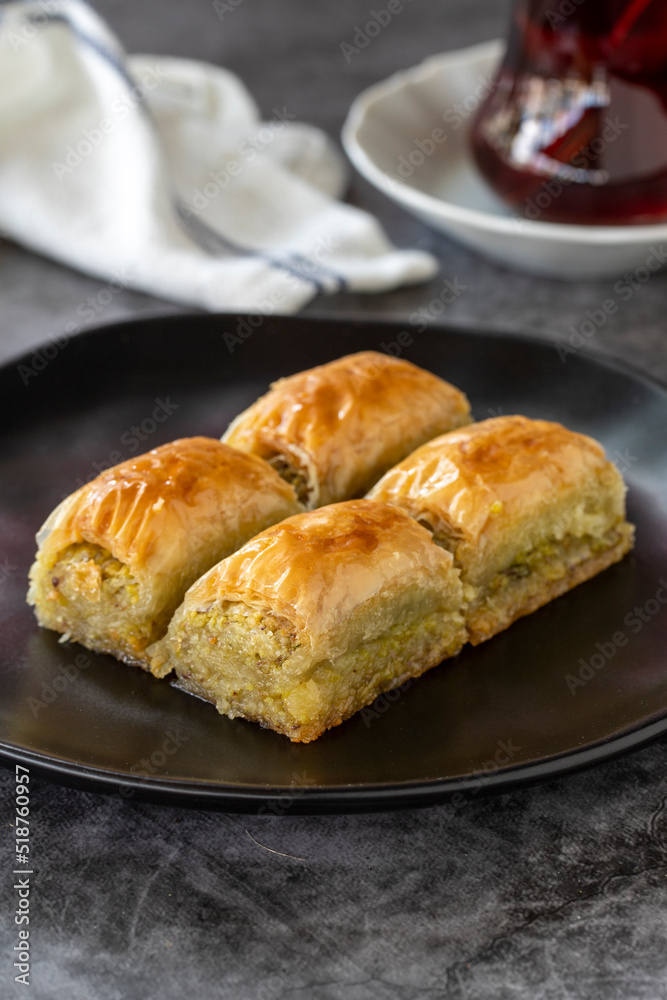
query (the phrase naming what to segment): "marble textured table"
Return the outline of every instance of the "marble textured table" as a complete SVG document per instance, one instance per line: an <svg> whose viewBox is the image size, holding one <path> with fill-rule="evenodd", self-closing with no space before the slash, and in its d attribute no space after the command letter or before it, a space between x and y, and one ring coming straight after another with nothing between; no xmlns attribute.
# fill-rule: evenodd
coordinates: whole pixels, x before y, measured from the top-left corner
<svg viewBox="0 0 667 1000"><path fill-rule="evenodd" d="M13 776L0 770L0 996L63 1000L218 1000L411 1000L417 998L520 1000L657 1000L667 995L667 741L592 770L510 795L418 810L370 815L315 817L226 816L142 804L33 781L32 814L34 857L31 987L13 984L10 954L15 941L10 846ZM216 9L209 0L98 0L97 5L131 50L203 58L241 73L268 114L277 101L337 136L350 101L363 87L430 54L502 34L509 9L506 0L405 0L403 11L363 52L346 62L340 48L376 7L359 0L340 0L335 5L294 0L237 0ZM372 297L344 295L312 303L308 313L406 317L438 295L444 277L457 277L468 290L449 306L442 322L565 339L609 293L610 281L577 284L542 280L504 271L429 231L355 177L350 200L377 213L397 243L432 248L442 261L442 273L428 286ZM0 241L0 361L57 334L100 284ZM589 343L592 350L614 354L667 380L667 276L657 275L620 306ZM135 315L175 313L177 306L123 290L96 318L97 323Z"/></svg>

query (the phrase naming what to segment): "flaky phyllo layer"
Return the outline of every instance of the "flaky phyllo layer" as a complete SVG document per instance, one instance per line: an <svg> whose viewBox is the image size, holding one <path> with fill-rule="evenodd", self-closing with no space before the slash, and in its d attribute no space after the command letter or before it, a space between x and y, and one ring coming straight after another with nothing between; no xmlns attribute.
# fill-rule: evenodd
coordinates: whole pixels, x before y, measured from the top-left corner
<svg viewBox="0 0 667 1000"><path fill-rule="evenodd" d="M399 510L367 500L339 503L289 519L264 532L204 576L189 591L170 624L166 638L151 648L153 672L164 676L174 669L185 689L212 700L222 714L256 720L296 741L308 742L371 702L375 697L458 652L465 640L461 584L450 555L434 544L428 532Z"/></svg>
<svg viewBox="0 0 667 1000"><path fill-rule="evenodd" d="M518 554L508 568L496 574L486 587L466 587L467 599L465 610L469 640L474 644L486 640L505 628L518 618L530 613L621 559L632 547L634 535L633 527L625 522L621 522L600 536L585 535L580 537L567 535L562 539L546 539L533 549Z"/></svg>
<svg viewBox="0 0 667 1000"><path fill-rule="evenodd" d="M38 622L92 648L149 668L148 646L160 638L189 586L214 564L240 547L257 532L301 509L293 489L261 459L242 453L212 438L181 439L111 468L66 498L50 515L38 535L38 551L30 573L29 603L34 605Z"/></svg>
<svg viewBox="0 0 667 1000"><path fill-rule="evenodd" d="M451 552L462 579L469 640L475 644L489 638L520 618L619 560L632 546L634 528L625 521L625 486L621 476L597 442L554 423L510 415L473 424L428 443L387 473L368 496L399 506L431 531L437 543Z"/></svg>
<svg viewBox="0 0 667 1000"><path fill-rule="evenodd" d="M372 351L362 351L277 381L270 390L233 421L222 440L243 451L257 455L273 465L295 489L302 503L309 509L362 495L384 472L419 445L437 435L468 423L471 418L467 398L455 387L407 361Z"/></svg>
<svg viewBox="0 0 667 1000"><path fill-rule="evenodd" d="M465 637L463 617L459 610L427 609L435 601L421 598L414 602L419 611L406 613L394 624L375 635L371 635L334 657L319 659L304 647L308 644L295 624L234 601L205 610L190 610L172 623L167 642L170 648L156 651L164 668L173 667L186 688L214 702L221 714L257 721L297 741L309 741L372 702L376 697L460 651ZM370 608L364 608L362 616L373 616Z"/></svg>

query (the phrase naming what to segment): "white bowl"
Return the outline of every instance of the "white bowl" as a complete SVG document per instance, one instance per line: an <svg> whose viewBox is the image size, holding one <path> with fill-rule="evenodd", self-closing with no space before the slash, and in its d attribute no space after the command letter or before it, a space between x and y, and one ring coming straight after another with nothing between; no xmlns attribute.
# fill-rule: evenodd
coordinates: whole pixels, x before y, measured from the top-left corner
<svg viewBox="0 0 667 1000"><path fill-rule="evenodd" d="M490 190L475 166L469 143L470 127L503 52L503 43L495 41L430 58L415 68L398 73L362 93L352 105L342 132L343 145L354 166L375 186L426 223L495 260L518 269L557 278L586 279L617 276L637 268L656 270L667 257L667 247L663 256L661 241L667 241L667 223L636 226L587 226L532 221L516 215Z"/></svg>

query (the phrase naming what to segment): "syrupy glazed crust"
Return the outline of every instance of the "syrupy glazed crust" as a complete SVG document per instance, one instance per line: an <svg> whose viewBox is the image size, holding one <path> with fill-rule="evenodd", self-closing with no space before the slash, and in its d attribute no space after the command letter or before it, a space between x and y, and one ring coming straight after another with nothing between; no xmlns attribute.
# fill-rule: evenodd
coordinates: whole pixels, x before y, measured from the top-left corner
<svg viewBox="0 0 667 1000"><path fill-rule="evenodd" d="M489 419L442 436L426 444L389 471L367 495L372 498L397 505L433 530L435 539L452 551L462 568L464 581L479 583L501 569L513 553L529 550L543 538L603 533L624 520L624 486L621 475L595 440L554 423L516 415Z"/></svg>
<svg viewBox="0 0 667 1000"><path fill-rule="evenodd" d="M633 529L625 520L625 487L621 475L595 440L553 423L515 415L491 419L442 436L422 447L385 475L368 496L397 505L433 531L435 540L451 552L460 571L466 594L466 619L471 643L479 643L620 559L632 547Z"/></svg>
<svg viewBox="0 0 667 1000"><path fill-rule="evenodd" d="M388 469L424 441L471 421L468 400L456 387L404 360L367 350L291 376L274 383L269 392L233 421L223 438L225 442L270 461L277 460L293 470L292 475L305 481L302 498L310 508L360 496Z"/></svg>
<svg viewBox="0 0 667 1000"><path fill-rule="evenodd" d="M31 585L28 596L41 625L70 635L86 645L143 665L148 660L143 648L162 634L186 590L202 573L262 529L302 509L293 491L264 461L238 451L214 439L201 437L178 440L113 467L65 499L51 514L38 534L38 552L30 574ZM99 565L107 565L110 556L126 571L132 599L128 608L110 593ZM69 553L61 567L66 585L53 584L53 569L65 553ZM89 559L83 550L86 546L98 549Z"/></svg>
<svg viewBox="0 0 667 1000"><path fill-rule="evenodd" d="M210 438L196 437L176 440L107 470L66 499L51 515L40 532L43 550L61 549L70 544L85 541L106 549L135 572L170 573L179 570L182 563L208 544L216 548L220 529L229 534L231 546L242 536L248 537L248 526L262 520L271 507L285 517L301 509L293 491L267 464Z"/></svg>
<svg viewBox="0 0 667 1000"><path fill-rule="evenodd" d="M250 606L284 616L301 628L307 629L311 639L336 633L357 607L402 580L435 578L449 571L453 564L451 556L433 543L430 533L401 511L388 505L363 499L335 504L289 518L264 531L208 572L190 588L185 600L190 607L205 606L223 596L226 601L242 601Z"/></svg>
<svg viewBox="0 0 667 1000"><path fill-rule="evenodd" d="M335 504L292 517L265 531L207 573L190 588L170 624L167 636L151 648L153 673L163 677L173 669L188 689L212 699L221 713L260 722L295 741L310 741L409 677L415 677L460 650L467 636L462 612L463 591L450 554L432 542L431 534L400 510L366 499Z"/></svg>
<svg viewBox="0 0 667 1000"><path fill-rule="evenodd" d="M433 528L441 527L455 537L478 545L484 533L501 531L503 526L518 523L526 512L554 502L560 494L585 482L589 477L610 467L602 447L591 438L569 430L557 423L517 416L503 416L472 424L429 441L388 472L369 492L370 497L399 505L416 517L433 518Z"/></svg>

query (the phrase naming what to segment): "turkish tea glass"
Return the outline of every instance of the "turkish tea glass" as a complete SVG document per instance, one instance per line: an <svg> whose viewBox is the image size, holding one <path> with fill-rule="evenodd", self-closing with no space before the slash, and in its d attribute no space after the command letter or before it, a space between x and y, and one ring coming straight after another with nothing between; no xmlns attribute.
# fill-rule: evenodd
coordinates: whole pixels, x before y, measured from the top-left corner
<svg viewBox="0 0 667 1000"><path fill-rule="evenodd" d="M473 125L472 140L476 163L488 183L517 213L534 220L591 224L629 224L652 223L667 219L667 0L516 0L507 51L493 86Z"/></svg>

